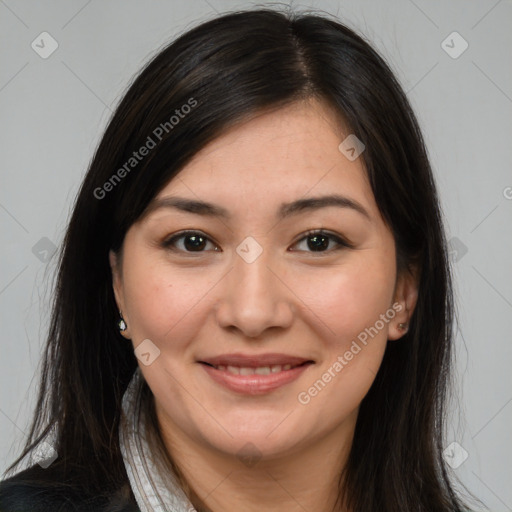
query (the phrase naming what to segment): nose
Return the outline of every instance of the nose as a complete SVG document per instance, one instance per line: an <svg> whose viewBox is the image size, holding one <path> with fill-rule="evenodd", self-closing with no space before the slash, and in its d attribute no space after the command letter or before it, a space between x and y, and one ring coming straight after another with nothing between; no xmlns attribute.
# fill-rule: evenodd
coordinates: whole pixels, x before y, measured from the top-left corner
<svg viewBox="0 0 512 512"><path fill-rule="evenodd" d="M295 309L293 305L293 293L288 287L279 265L275 262L270 261L265 250L255 261L249 262L237 254L234 255L233 267L228 273L222 283L220 299L216 309L217 321L220 326L226 329L237 329L247 337L254 338L260 337L268 328L280 328L285 329L291 325Z"/></svg>

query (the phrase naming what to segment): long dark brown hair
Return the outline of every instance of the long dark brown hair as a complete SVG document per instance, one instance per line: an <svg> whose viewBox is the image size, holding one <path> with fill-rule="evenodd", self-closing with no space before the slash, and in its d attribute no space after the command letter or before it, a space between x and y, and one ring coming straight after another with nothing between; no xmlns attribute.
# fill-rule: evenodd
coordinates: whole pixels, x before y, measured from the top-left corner
<svg viewBox="0 0 512 512"><path fill-rule="evenodd" d="M200 149L237 123L270 109L277 109L300 100L315 98L324 100L366 146L362 157L378 208L395 237L398 271L406 273L413 263L420 268L419 295L408 333L401 340L388 344L380 370L362 402L339 500L358 512L424 511L451 512L463 509L443 459L446 405L451 387L452 348L455 313L450 270L441 209L422 134L407 98L388 65L364 38L328 15L291 12L265 8L225 14L195 27L161 50L138 74L117 107L100 142L79 191L59 257L51 323L42 364L39 396L26 447L8 471L12 471L53 428L56 433L55 448L60 456L51 464L53 473L65 475L67 483L86 486L93 494L115 489L128 482L119 447L118 431L123 393L138 364L131 345L119 334L108 250L120 251L127 230L142 214L151 200ZM156 146L134 165L132 153L147 144L150 136Z"/></svg>

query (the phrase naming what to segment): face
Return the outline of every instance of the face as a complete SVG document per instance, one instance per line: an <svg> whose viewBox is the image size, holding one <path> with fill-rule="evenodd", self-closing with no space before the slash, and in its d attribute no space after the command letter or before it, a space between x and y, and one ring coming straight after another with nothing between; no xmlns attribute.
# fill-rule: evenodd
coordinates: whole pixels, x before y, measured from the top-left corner
<svg viewBox="0 0 512 512"><path fill-rule="evenodd" d="M159 422L167 438L184 440L222 455L236 454L244 447L252 446L261 456L271 458L308 448L321 438L337 442L353 427L360 404L376 376L387 342L403 336L397 324L409 320L417 293L411 280L396 275L394 238L379 213L361 158L350 161L337 147L350 134L324 104L311 101L261 115L229 131L198 152L193 160L156 196L147 214L129 229L123 243L122 261L110 253L116 299L128 327L123 335L132 340L144 376L154 395ZM188 202L208 202L212 207L194 205ZM337 195L332 201L318 199Z"/></svg>

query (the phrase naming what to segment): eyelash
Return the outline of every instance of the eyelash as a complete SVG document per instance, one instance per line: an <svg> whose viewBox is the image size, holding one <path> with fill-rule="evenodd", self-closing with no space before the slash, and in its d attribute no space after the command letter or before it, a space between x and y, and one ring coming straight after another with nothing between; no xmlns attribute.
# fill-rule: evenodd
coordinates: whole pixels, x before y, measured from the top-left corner
<svg viewBox="0 0 512 512"><path fill-rule="evenodd" d="M329 254L335 251L347 248L351 248L355 247L346 240L335 234L322 229L315 230L309 230L298 240L292 245L295 245L310 237L317 235L325 236L339 244L334 249L330 249L323 251L293 251L296 252L309 252L316 255ZM207 251L189 251L178 249L173 246L177 240L193 235L199 236L210 242L214 243L211 239L199 231L187 230L176 234L165 240L162 244L163 247L172 251L181 252L188 254L200 254Z"/></svg>

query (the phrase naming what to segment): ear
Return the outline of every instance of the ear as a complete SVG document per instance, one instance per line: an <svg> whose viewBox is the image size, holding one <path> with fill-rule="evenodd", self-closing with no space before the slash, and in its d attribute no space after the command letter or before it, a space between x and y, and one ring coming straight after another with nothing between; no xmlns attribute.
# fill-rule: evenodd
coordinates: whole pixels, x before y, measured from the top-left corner
<svg viewBox="0 0 512 512"><path fill-rule="evenodd" d="M408 330L411 318L417 303L419 282L419 273L417 267L414 266L409 269L402 271L397 278L393 303L398 305L394 308L397 312L390 326L388 332L388 340L396 340L402 337ZM399 324L404 324L407 326L403 329L399 328Z"/></svg>
<svg viewBox="0 0 512 512"><path fill-rule="evenodd" d="M112 274L112 281L114 293L118 309L123 310L124 305L122 299L122 280L121 275L120 268L117 255L113 250L109 250L109 261Z"/></svg>
<svg viewBox="0 0 512 512"><path fill-rule="evenodd" d="M124 300L123 285L121 271L121 267L120 262L117 255L114 251L110 250L109 253L109 261L112 274L112 281L113 289L118 310L123 312L123 317L128 327L129 324L125 308ZM127 330L120 332L125 338L130 339L128 334L129 332L129 328L125 329Z"/></svg>

